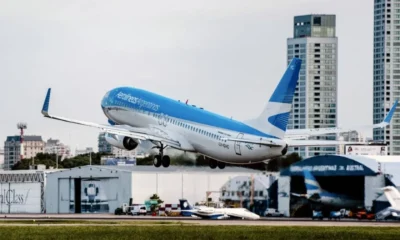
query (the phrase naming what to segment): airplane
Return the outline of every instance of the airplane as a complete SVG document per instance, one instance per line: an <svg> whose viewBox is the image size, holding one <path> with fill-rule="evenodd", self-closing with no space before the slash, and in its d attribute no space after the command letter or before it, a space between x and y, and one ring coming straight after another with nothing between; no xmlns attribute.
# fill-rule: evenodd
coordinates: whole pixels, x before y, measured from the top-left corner
<svg viewBox="0 0 400 240"><path fill-rule="evenodd" d="M179 199L180 203L181 213L182 216L194 216L199 217L205 219L246 219L255 220L260 219L260 216L244 208L216 208L204 206L198 206L192 207L189 202L185 199Z"/></svg>
<svg viewBox="0 0 400 240"><path fill-rule="evenodd" d="M236 164L253 164L266 161L285 155L289 147L314 146L326 146L342 144L356 144L343 141L312 140L296 139L296 135L285 139L288 121L301 64L301 59L293 58L261 114L257 118L242 122L216 114L206 110L141 89L130 87L118 87L107 92L101 101L101 107L108 120L109 125L88 122L52 115L49 112L51 88L48 89L41 113L47 118L97 128L105 133L105 140L110 144L123 150L134 150L140 143L149 141L156 146L152 147L160 152L154 157L153 166L158 167L169 167L171 158L163 152L167 147L184 151L200 154L209 159L209 164L212 169L218 168L223 169L227 163Z"/></svg>
<svg viewBox="0 0 400 240"><path fill-rule="evenodd" d="M362 207L364 205L363 201L352 198L346 195L338 194L327 191L321 188L318 182L312 174L309 171L305 170L302 172L304 173L305 185L307 190L306 194L291 193L292 195L300 197L305 197L309 201L314 204L333 207L338 208L346 208L350 209Z"/></svg>
<svg viewBox="0 0 400 240"><path fill-rule="evenodd" d="M398 189L392 186L387 186L383 188L382 189L391 206L383 210L376 214L376 218L379 219L383 219L389 216L390 215L397 219L400 219L400 193Z"/></svg>

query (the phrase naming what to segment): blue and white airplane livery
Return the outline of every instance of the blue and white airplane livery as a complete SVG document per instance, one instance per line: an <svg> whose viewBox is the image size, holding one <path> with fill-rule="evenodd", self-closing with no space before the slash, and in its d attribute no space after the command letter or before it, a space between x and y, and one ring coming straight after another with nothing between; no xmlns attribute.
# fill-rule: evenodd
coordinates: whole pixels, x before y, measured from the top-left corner
<svg viewBox="0 0 400 240"><path fill-rule="evenodd" d="M350 209L362 207L364 203L360 200L352 198L346 195L329 192L321 188L321 187L315 177L308 170L303 170L304 176L305 184L307 192L306 194L300 194L292 193L292 195L307 198L310 202L327 206L338 208L350 208Z"/></svg>
<svg viewBox="0 0 400 240"><path fill-rule="evenodd" d="M210 159L210 167L224 169L225 163L242 164L249 164L264 161L285 155L289 146L314 146L342 144L347 142L338 141L301 140L305 136L318 135L339 132L338 128L332 129L322 129L318 132L307 131L293 132L293 136L286 130L294 94L298 80L301 63L300 59L294 58L290 63L282 78L264 109L257 118L243 122L238 121L150 92L140 89L129 87L118 87L107 92L101 102L102 109L107 118L110 125L105 125L75 120L49 114L49 106L51 89L48 90L42 110L42 114L48 118L97 128L106 133L106 141L116 147L127 150L133 150L144 140L151 141L159 150L159 154L154 157L154 166L158 167L162 165L167 168L170 164L170 157L163 152L168 147L189 152L199 153ZM342 131L347 132L348 128ZM385 121L384 126L388 125Z"/></svg>

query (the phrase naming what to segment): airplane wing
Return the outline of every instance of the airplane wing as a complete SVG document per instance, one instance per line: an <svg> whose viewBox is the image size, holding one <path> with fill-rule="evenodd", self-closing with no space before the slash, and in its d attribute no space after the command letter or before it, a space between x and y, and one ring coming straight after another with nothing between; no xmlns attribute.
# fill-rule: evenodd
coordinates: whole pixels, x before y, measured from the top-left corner
<svg viewBox="0 0 400 240"><path fill-rule="evenodd" d="M249 139L231 138L221 138L221 140L233 141L238 142L248 143L252 144L256 144L268 146L273 147L280 147L284 145L277 143L276 143L271 140L253 140Z"/></svg>
<svg viewBox="0 0 400 240"><path fill-rule="evenodd" d="M370 130L376 128L383 128L389 125L392 118L395 112L396 108L398 104L398 100L396 100L392 107L382 122L378 124L369 125L365 126L361 126L349 128L342 128L338 127L330 128L323 128L301 129L289 129L286 131L285 138L292 139L303 139L307 138L311 136L315 136L334 133L342 133L346 132L357 131Z"/></svg>
<svg viewBox="0 0 400 240"><path fill-rule="evenodd" d="M101 130L108 133L115 134L123 136L131 137L135 139L142 140L148 140L158 142L162 142L172 146L180 147L179 141L177 141L165 135L166 134L162 135L155 132L150 131L147 129L136 128L123 126L122 127L116 126L111 126L94 123L77 120L67 118L53 115L49 114L50 97L51 93L51 88L49 88L45 99L41 113L48 118L76 124L86 126L93 127Z"/></svg>
<svg viewBox="0 0 400 240"><path fill-rule="evenodd" d="M303 140L289 139L285 139L285 140L290 147L294 147L311 146L316 146L314 147L321 146L340 145L344 145L349 144L347 145L356 144L361 144L358 142L351 142L343 141L325 140Z"/></svg>

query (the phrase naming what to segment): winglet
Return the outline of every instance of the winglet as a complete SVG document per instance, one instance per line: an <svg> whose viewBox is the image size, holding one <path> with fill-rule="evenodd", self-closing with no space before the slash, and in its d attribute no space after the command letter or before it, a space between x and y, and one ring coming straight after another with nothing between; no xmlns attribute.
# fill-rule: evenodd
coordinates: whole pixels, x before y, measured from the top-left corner
<svg viewBox="0 0 400 240"><path fill-rule="evenodd" d="M398 100L396 100L389 112L385 118L383 122L389 124L393 116L398 103Z"/></svg>
<svg viewBox="0 0 400 240"><path fill-rule="evenodd" d="M45 100L43 106L41 113L45 116L49 116L48 111L50 102L51 88L49 88L47 92Z"/></svg>

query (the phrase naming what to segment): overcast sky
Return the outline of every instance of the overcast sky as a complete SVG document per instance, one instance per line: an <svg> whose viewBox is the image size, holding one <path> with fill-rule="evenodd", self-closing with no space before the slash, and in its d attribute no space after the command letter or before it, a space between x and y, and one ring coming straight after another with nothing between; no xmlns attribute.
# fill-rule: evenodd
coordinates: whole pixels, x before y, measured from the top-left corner
<svg viewBox="0 0 400 240"><path fill-rule="evenodd" d="M43 118L40 112L48 86L52 87L51 112L62 116L100 123L107 123L99 103L108 89L120 86L131 86L148 90L176 99L187 100L206 109L241 120L257 116L262 110L286 68L286 39L293 36L293 16L307 14L336 14L337 34L339 41L338 59L339 63L338 74L339 89L338 118L339 126L347 126L372 124L373 0L219 0L192 1L188 0L129 1L79 0L58 1L54 0L23 1L19 0L1 0L0 5L0 105L1 112L0 125L0 138L5 140L6 136L18 134L16 125L20 120L28 123L27 135L42 135L44 139L57 138L75 148L93 147L97 150L98 130Z"/></svg>

